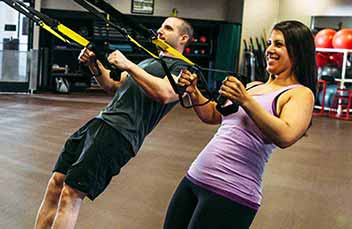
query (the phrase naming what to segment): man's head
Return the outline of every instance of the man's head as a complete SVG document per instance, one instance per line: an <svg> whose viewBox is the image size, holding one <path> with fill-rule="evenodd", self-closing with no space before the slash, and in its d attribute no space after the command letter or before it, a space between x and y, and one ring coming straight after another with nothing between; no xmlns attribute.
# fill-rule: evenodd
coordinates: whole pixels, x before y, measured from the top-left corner
<svg viewBox="0 0 352 229"><path fill-rule="evenodd" d="M169 44L174 48L181 52L183 52L184 48L190 43L193 36L193 28L188 22L181 18L175 17L168 17L163 23L157 32L158 34L158 38L165 41Z"/></svg>

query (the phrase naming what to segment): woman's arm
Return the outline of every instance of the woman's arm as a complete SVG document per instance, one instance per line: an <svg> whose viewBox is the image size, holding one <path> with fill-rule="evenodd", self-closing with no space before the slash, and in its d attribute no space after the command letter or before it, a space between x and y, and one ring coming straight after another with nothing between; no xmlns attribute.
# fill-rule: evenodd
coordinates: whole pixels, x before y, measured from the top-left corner
<svg viewBox="0 0 352 229"><path fill-rule="evenodd" d="M221 88L221 93L234 101L237 101L252 119L261 131L278 146L282 148L285 148L293 144L302 136L303 136L309 126L311 120L314 104L314 96L310 89L303 87L294 88L281 95L278 101L278 111L279 117L277 117L268 112L248 94L240 82L231 76L225 84L225 86Z"/></svg>
<svg viewBox="0 0 352 229"><path fill-rule="evenodd" d="M187 86L186 91L190 96L193 105L205 103L208 99L203 96L197 86L197 83L198 79L196 74L192 74L191 72L187 70L183 70L180 77L178 81L178 84L182 86ZM206 104L201 106L194 106L194 110L199 118L204 122L208 124L217 124L221 123L222 117L221 119L221 115L216 109L216 103L214 102L210 102Z"/></svg>

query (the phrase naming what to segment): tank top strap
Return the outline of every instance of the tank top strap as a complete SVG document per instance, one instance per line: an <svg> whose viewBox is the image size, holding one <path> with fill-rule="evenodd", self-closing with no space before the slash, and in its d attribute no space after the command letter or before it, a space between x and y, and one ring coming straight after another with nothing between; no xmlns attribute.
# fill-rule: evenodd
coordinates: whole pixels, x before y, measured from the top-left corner
<svg viewBox="0 0 352 229"><path fill-rule="evenodd" d="M274 98L272 104L272 109L275 116L278 116L277 110L276 110L278 98L284 93L289 90L295 88L303 86L304 85L298 84L292 84L294 85L290 85L282 88L276 91L275 90Z"/></svg>

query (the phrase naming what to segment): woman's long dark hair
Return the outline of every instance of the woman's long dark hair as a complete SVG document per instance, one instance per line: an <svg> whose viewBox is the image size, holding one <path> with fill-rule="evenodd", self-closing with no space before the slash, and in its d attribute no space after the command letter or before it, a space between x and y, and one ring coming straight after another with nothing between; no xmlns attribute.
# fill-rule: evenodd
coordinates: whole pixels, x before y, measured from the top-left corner
<svg viewBox="0 0 352 229"><path fill-rule="evenodd" d="M292 62L293 66L293 71L296 76L301 84L311 89L315 96L316 95L317 81L317 71L315 47L314 39L313 35L311 31L307 26L302 23L298 21L292 20L278 22L273 28L273 30L277 30L282 32L284 37L289 56Z"/></svg>

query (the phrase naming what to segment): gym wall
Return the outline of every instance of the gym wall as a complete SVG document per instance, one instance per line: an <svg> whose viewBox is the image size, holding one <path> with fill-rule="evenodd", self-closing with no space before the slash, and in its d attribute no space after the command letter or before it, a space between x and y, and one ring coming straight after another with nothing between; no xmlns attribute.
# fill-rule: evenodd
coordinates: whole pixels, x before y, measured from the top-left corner
<svg viewBox="0 0 352 229"><path fill-rule="evenodd" d="M242 7L231 8L231 12L229 12L229 3L234 6L242 6L243 0L238 1L224 0L219 0L215 1L211 0L195 0L191 1L187 0L154 0L154 14L151 16L168 16L172 15L172 9L176 8L178 12L178 16L182 17L195 19L214 20L226 20L228 17L232 20L239 20L238 15L242 15ZM41 8L53 9L72 10L84 10L79 6L72 0L63 0L59 1L55 0L41 0ZM108 2L110 3L115 7L119 9L122 13L130 14L131 10L131 0L112 0Z"/></svg>
<svg viewBox="0 0 352 229"><path fill-rule="evenodd" d="M279 17L280 20L291 19L296 19L300 20L310 27L311 16L323 15L330 16L348 16L352 15L352 0L322 0L316 1L298 0L294 1L288 0L280 0Z"/></svg>

